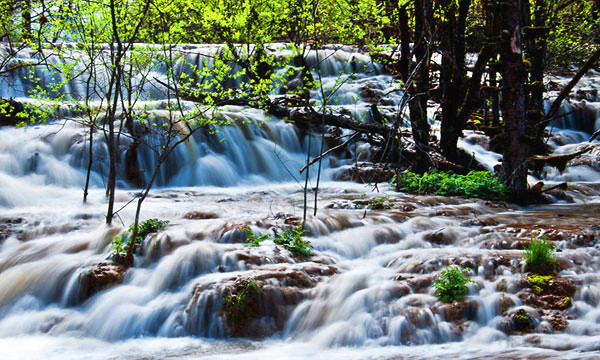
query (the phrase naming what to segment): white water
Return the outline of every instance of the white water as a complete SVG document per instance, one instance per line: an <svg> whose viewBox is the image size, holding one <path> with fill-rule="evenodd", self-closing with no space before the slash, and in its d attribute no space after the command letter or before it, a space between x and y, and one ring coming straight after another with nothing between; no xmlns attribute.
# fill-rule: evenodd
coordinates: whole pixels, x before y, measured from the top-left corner
<svg viewBox="0 0 600 360"><path fill-rule="evenodd" d="M398 194L382 183L379 195L369 186L331 181L340 166L352 163L351 156L326 165L317 217L309 216L307 223L315 255L307 260L298 259L269 240L257 248L245 248L235 227L250 225L257 232L277 232L302 216L302 187L290 178L303 165L309 139L291 125L276 119L267 122L262 112L230 106L220 116L237 121L217 134L198 132L192 142L178 149L160 175L159 187L144 204L142 217L171 220L165 232L145 239L145 255L136 257L136 266L126 273L122 282L82 301L81 274L108 258L111 240L122 228L102 226L105 203L102 189L106 157L105 145L97 134L93 187L88 204L80 204L86 157L85 131L68 115L50 124L25 129L0 128L0 218L4 223L21 218L21 223L9 224L11 232L0 244L0 359L201 358L220 359L241 358L323 359L480 358L597 358L600 340L600 249L595 241L573 248L569 238L558 241L559 257L571 265L560 274L577 282L573 307L567 311L570 326L554 333L532 308L523 306L516 295L521 274L521 251L504 245L530 236L519 228L546 230L552 224L565 231L570 222L582 232L596 234L597 192L580 197L588 204L561 204L537 210L496 207L485 202ZM221 309L225 291L238 277L257 280L269 291L263 300L266 315L252 325L267 336L262 340L232 339ZM438 271L451 263L472 267L468 299L475 309L460 323L447 319L430 283ZM372 66L342 86L338 108L347 110L358 118L368 118L368 105L359 95L364 83L385 93L396 86L393 79ZM515 301L509 312L524 308L536 319L537 330L531 335L509 335L502 331L502 294L497 287L508 283L505 295ZM350 59L365 57L346 51L326 52L325 82L334 83L334 74L359 70ZM558 131L557 153L568 153L590 137L571 121ZM597 168L581 166L558 175L548 168L547 180L598 182ZM487 150L474 133L460 143L491 169L500 156ZM384 194L393 202L393 209L378 211L361 208L367 200ZM116 204L120 208L136 193L122 180ZM150 152L139 152L143 170L151 169L155 161ZM131 205L119 214L124 223L129 224L134 214ZM383 111L393 111L400 101L394 94ZM16 73L14 89L28 89ZM76 99L80 90L74 85L65 90ZM319 152L318 136L313 136L312 155ZM190 219L194 213L213 214L206 219ZM26 94L13 90L3 96L21 97Z"/></svg>

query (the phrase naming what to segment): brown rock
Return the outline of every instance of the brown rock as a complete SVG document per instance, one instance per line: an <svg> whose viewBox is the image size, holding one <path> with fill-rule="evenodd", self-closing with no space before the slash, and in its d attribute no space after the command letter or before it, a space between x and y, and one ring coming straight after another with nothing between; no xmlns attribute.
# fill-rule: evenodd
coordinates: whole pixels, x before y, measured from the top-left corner
<svg viewBox="0 0 600 360"><path fill-rule="evenodd" d="M451 304L445 303L434 308L434 312L438 313L442 315L446 321L458 321L467 319L471 320L475 318L478 308L477 302L470 300L463 300Z"/></svg>
<svg viewBox="0 0 600 360"><path fill-rule="evenodd" d="M84 301L98 292L121 282L122 278L128 267L114 262L103 262L96 265L79 275L79 280L81 287L81 301Z"/></svg>

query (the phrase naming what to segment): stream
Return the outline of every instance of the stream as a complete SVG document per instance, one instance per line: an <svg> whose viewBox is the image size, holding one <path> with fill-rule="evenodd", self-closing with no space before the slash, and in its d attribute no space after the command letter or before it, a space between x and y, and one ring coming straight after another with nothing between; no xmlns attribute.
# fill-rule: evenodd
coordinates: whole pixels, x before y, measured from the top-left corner
<svg viewBox="0 0 600 360"><path fill-rule="evenodd" d="M586 140L600 125L599 74L591 73L576 91L579 97L562 106L569 115L550 125L550 144L556 154L568 154L590 145L593 149L574 160L564 172L547 167L538 179L532 175L529 184L570 182L567 190L551 194L552 204L524 207L484 200L412 195L395 192L387 183L367 184L345 181L351 168L372 158L372 149L363 141L325 159L319 187L317 215L313 217L314 193L310 191L306 238L314 247L311 258L297 256L268 239L258 247L245 247L243 228L272 235L302 223L304 182L298 171L304 164L307 151L319 155L321 134L307 133L280 119L269 119L262 111L235 106L223 107L218 116L233 123L197 133L170 156L142 209L142 219L156 218L170 221L165 230L147 237L133 267L123 273L108 264L112 239L131 224L135 206L125 206L139 191L125 182L125 152L131 140L122 138L115 209L122 209L111 228L103 224L106 205L104 186L109 155L102 134L95 134L92 186L87 204L81 201L87 163L87 129L77 120L80 115L65 101L45 125L0 129L0 359L413 359L460 358L597 359L600 355L600 200L600 146ZM314 65L322 58L323 83L333 87L341 74L357 74L342 84L332 110L371 122L370 97L383 98L381 113L393 114L402 103L397 81L363 54L344 48L308 53L307 62ZM529 240L544 235L556 245L561 278L573 285L572 305L564 309L534 307L523 269L523 250ZM468 297L460 303L446 304L437 300L432 282L448 264L471 268ZM223 308L227 294L252 282L258 289L249 306L254 315L232 327ZM466 131L459 144L485 167L492 170L502 156L489 150L486 137L477 131ZM36 102L27 93L34 87L20 69L0 81L0 97ZM164 117L164 92L149 83L143 104L153 104L156 119ZM210 45L182 48L187 63L203 64L215 47ZM150 149L140 148L137 161L147 180L157 160ZM515 331L510 318L522 309L533 319L531 331ZM120 281L99 288L88 279L99 266L102 275L119 273ZM80 84L72 81L62 89L74 102L86 95ZM36 68L36 76L49 83L54 75ZM317 163L311 167L310 188L316 186ZM20 61L30 61L34 55L23 53Z"/></svg>

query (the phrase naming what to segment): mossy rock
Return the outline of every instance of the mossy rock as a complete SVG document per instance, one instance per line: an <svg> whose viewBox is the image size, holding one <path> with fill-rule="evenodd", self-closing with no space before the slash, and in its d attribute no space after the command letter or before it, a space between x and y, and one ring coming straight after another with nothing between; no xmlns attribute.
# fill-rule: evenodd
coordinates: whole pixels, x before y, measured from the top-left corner
<svg viewBox="0 0 600 360"><path fill-rule="evenodd" d="M530 315L524 310L520 308L512 317L512 322L515 330L522 332L531 331L534 326L533 321Z"/></svg>

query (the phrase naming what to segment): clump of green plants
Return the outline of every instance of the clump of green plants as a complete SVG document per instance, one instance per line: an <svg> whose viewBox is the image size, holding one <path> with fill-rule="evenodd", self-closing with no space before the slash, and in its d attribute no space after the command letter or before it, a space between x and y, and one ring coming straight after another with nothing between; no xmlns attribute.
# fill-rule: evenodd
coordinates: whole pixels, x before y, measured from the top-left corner
<svg viewBox="0 0 600 360"><path fill-rule="evenodd" d="M479 198L487 200L505 200L508 196L509 192L506 186L492 173L488 171L472 171L465 175L460 175L449 172L445 172L431 171L421 175L411 172L406 172L393 177L390 185L395 186L398 191L416 194L434 194L446 196L459 196L467 198Z"/></svg>
<svg viewBox="0 0 600 360"><path fill-rule="evenodd" d="M468 292L467 284L474 281L462 275L472 270L469 268L462 268L458 266L448 266L446 269L441 271L441 275L434 280L433 287L436 288L436 295L441 301L449 303L460 301Z"/></svg>
<svg viewBox="0 0 600 360"><path fill-rule="evenodd" d="M258 287L254 280L249 280L239 286L238 290L225 295L223 301L224 301L223 308L231 325L234 329L242 322L245 315L246 315L249 304L249 299L252 295L256 295Z"/></svg>
<svg viewBox="0 0 600 360"><path fill-rule="evenodd" d="M556 271L556 257L554 248L545 237L540 238L542 239L532 240L524 253L525 263L525 270L536 274L545 275L553 275Z"/></svg>
<svg viewBox="0 0 600 360"><path fill-rule="evenodd" d="M116 236L112 242L113 256L116 255L123 255L127 253L126 247L129 243L129 239L127 238L128 234L129 233L125 232L121 234Z"/></svg>
<svg viewBox="0 0 600 360"><path fill-rule="evenodd" d="M241 230L246 234L246 237L244 241L246 246L251 247L259 247L262 241L263 241L269 238L269 234L262 234L258 235L253 232L249 227L246 227Z"/></svg>
<svg viewBox="0 0 600 360"><path fill-rule="evenodd" d="M139 244L148 234L155 233L165 228L169 221L167 220L161 220L154 218L140 222L138 226L138 230L136 238L134 243ZM134 228L134 224L131 224L128 230L129 232L133 233Z"/></svg>
<svg viewBox="0 0 600 360"><path fill-rule="evenodd" d="M302 238L303 235L309 231L303 229L301 225L300 225L295 228L286 230L281 233L274 238L274 243L282 246L286 249L296 254L308 257L312 256L311 250L309 249L313 248L312 244L308 241Z"/></svg>
<svg viewBox="0 0 600 360"><path fill-rule="evenodd" d="M554 277L555 276L549 275L542 275L532 274L527 277L529 284L534 291L537 295L541 295L545 290L547 287L549 283Z"/></svg>
<svg viewBox="0 0 600 360"><path fill-rule="evenodd" d="M160 220L153 218L141 222L138 226L138 232L135 240L135 244L140 244L147 235L157 232L163 229L169 222L168 220ZM134 224L129 226L128 230L116 236L112 242L112 247L113 251L111 255L114 258L119 255L123 255L127 253L127 248L130 244L132 234L134 230Z"/></svg>
<svg viewBox="0 0 600 360"><path fill-rule="evenodd" d="M389 200L387 196L383 196L379 197L376 197L370 200L369 203L369 207L373 210L390 209L393 205L393 203L389 201Z"/></svg>

